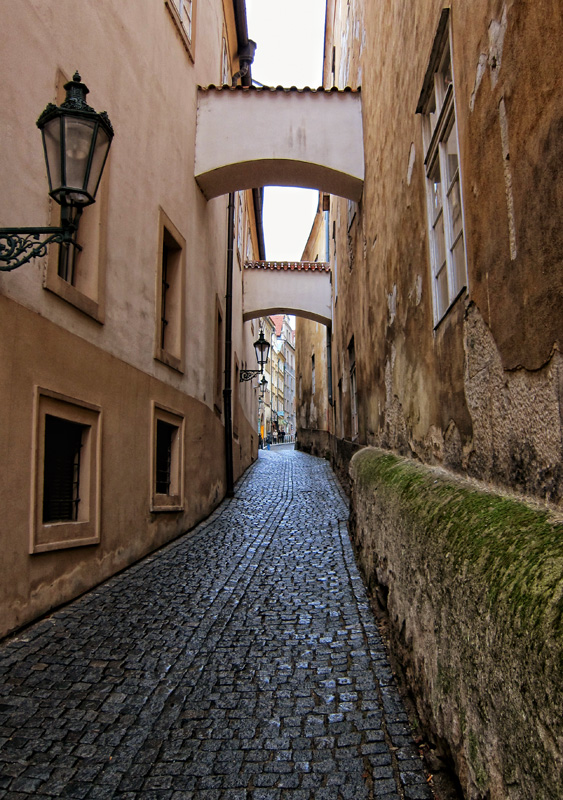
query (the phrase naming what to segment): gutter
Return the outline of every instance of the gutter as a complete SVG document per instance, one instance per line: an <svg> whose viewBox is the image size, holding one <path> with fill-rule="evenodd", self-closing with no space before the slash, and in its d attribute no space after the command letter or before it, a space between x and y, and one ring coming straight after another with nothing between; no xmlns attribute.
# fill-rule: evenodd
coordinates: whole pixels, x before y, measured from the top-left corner
<svg viewBox="0 0 563 800"><path fill-rule="evenodd" d="M228 197L227 256L227 266L225 308L225 381L223 393L223 400L225 424L225 459L226 497L234 497L234 489L232 411L232 312L233 276L234 252L233 248L234 230L235 194L231 192ZM252 86L251 68L257 44L248 38L245 0L233 0L233 5L238 46L239 71L232 76L232 85L236 86L240 78L242 86ZM261 217L262 204L259 189L254 189L253 195L260 250L262 258L263 244L263 231Z"/></svg>

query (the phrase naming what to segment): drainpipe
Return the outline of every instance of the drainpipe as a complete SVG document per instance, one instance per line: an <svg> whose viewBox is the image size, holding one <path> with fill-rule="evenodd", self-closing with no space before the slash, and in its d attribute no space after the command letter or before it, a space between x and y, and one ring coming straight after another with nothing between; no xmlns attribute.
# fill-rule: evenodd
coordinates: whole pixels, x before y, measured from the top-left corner
<svg viewBox="0 0 563 800"><path fill-rule="evenodd" d="M235 193L230 191L228 198L227 267L225 305L225 380L223 394L223 403L225 426L225 455L226 497L234 497L233 446L232 435L232 329L233 274L234 254L233 246L234 232ZM242 78L247 85L251 85L250 66L254 58L256 43L247 38L245 13L236 13L239 9L235 8L237 27L237 35L239 39L239 51L238 55L241 68L232 78L232 87L236 86L238 79ZM239 25L243 19L245 23L239 32Z"/></svg>
<svg viewBox="0 0 563 800"><path fill-rule="evenodd" d="M229 195L228 210L228 224L227 265L226 296L225 327L225 382L223 394L225 429L226 492L226 497L234 497L233 454L232 429L232 303L234 250L233 252L234 229L234 195L232 191Z"/></svg>
<svg viewBox="0 0 563 800"><path fill-rule="evenodd" d="M327 358L327 371L328 397L329 405L333 407L332 376L332 356L331 333L331 326L327 326L326 340ZM330 220L329 216L330 214L329 210L324 210L325 234L326 260L330 264L330 235L329 228Z"/></svg>

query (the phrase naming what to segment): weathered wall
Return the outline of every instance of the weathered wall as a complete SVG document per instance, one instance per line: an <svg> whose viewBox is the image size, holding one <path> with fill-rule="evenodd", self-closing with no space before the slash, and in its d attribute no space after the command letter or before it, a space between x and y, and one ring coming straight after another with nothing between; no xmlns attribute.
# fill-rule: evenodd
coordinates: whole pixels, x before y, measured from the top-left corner
<svg viewBox="0 0 563 800"><path fill-rule="evenodd" d="M193 176L198 85L221 81L223 33L233 56L238 47L232 2L218 0L198 3L191 56L174 20L172 0L123 0L119 4L32 1L15 4L5 16L0 62L3 117L0 129L0 226L43 226L57 223L57 206L49 200L40 135L34 123L47 103L64 100L62 85L77 67L90 90L88 101L97 111L107 110L116 133L96 204L84 210L79 233L88 269L87 288L98 291L94 300L69 283L55 291L50 268L56 266L56 251L0 277L0 375L2 478L0 489L2 557L0 561L1 635L91 586L194 525L218 503L226 490L222 390L224 344L217 343L218 306L222 313L224 339L227 232L227 198L206 202ZM39 502L33 490L37 431L33 407L36 386L100 408L100 544L30 554L30 518L38 515ZM151 513L151 450L152 402L176 412L185 423L184 510ZM173 301L184 308L178 338L182 356L174 367L155 354L159 340L163 213L183 248L179 271L183 276ZM240 390L239 438L234 443L235 480L257 455L257 393L247 385ZM233 352L241 364L255 365L253 325L242 321L242 271L235 266L233 294ZM259 258L250 191L237 196L237 214L243 206L237 250L249 258ZM98 270L100 281L89 279Z"/></svg>
<svg viewBox="0 0 563 800"><path fill-rule="evenodd" d="M418 711L440 753L451 753L465 796L471 800L555 800L560 797L563 774L563 672L563 521L542 507L483 490L440 469L427 467L374 448L365 448L351 460L353 520L353 538L369 587L386 601L393 648L404 666L409 684L416 696Z"/></svg>
<svg viewBox="0 0 563 800"><path fill-rule="evenodd" d="M216 414L203 403L108 354L101 353L96 347L6 298L0 297L0 397L5 419L11 422L0 427L4 500L2 504L2 553L0 579L0 636L95 585L157 547L190 528L212 511L224 494L224 429ZM29 554L30 522L33 507L34 419L34 386L40 386L99 406L102 410L101 479L101 544ZM152 478L151 449L153 401L175 411L187 420L185 431L184 512L151 512ZM250 462L251 454L246 450L236 464L237 474ZM80 364L88 364L88 370L79 369Z"/></svg>
<svg viewBox="0 0 563 800"><path fill-rule="evenodd" d="M421 115L416 110L443 5L442 0L418 0L408 5L332 0L328 3L325 85L362 84L366 175L361 204L351 210L346 201L331 198L331 266L336 269L333 326L334 388L342 380L342 409L336 408L336 436L347 438L337 422L350 416L349 377L345 354L353 335L357 363L359 442L379 446L560 504L563 500L563 375L560 352L563 315L562 147L563 101L558 82L563 70L563 20L558 2L518 3L511 0L462 0L451 5L452 56L468 275L467 287L434 329ZM335 77L331 73L332 44L336 55Z"/></svg>
<svg viewBox="0 0 563 800"><path fill-rule="evenodd" d="M327 343L327 328L324 324L301 317L297 317L295 330L296 392L297 396L296 405L297 447L324 457L329 446L329 435L332 411L329 402L328 364ZM302 260L311 262L327 260L326 247L326 237L323 212L319 209L316 214L312 229L303 253ZM314 388L312 371L313 357L315 365Z"/></svg>

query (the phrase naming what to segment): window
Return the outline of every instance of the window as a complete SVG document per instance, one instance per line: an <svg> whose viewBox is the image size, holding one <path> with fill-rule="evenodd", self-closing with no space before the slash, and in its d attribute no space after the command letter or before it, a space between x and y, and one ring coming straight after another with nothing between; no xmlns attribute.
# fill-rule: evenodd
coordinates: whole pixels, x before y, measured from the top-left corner
<svg viewBox="0 0 563 800"><path fill-rule="evenodd" d="M219 298L216 296L216 327L215 334L216 338L215 343L215 377L214 402L216 411L221 415L222 405L223 373L223 363L224 341L222 313Z"/></svg>
<svg viewBox="0 0 563 800"><path fill-rule="evenodd" d="M168 409L155 404L153 408L152 464L151 511L178 511L183 509L184 502L183 483L183 455L184 421L182 416Z"/></svg>
<svg viewBox="0 0 563 800"><path fill-rule="evenodd" d="M230 83L229 76L229 60L227 46L227 42L225 36L223 36L222 45L222 57L221 80L222 84L226 85Z"/></svg>
<svg viewBox="0 0 563 800"><path fill-rule="evenodd" d="M162 210L160 217L159 258L157 273L156 302L155 358L180 372L184 370L184 310L185 306L184 291L184 251L185 241Z"/></svg>
<svg viewBox="0 0 563 800"><path fill-rule="evenodd" d="M241 190L237 193L238 199L238 206L237 229L237 253L239 260L239 268L242 259L243 237L243 202L244 194Z"/></svg>
<svg viewBox="0 0 563 800"><path fill-rule="evenodd" d="M100 539L100 471L101 415L99 408L44 389L36 389L36 423L33 484L34 508L32 519L30 552L34 553L98 543Z"/></svg>
<svg viewBox="0 0 563 800"><path fill-rule="evenodd" d="M196 4L195 0L164 0L166 6L184 45L184 46L192 60L194 59L194 40L195 18Z"/></svg>
<svg viewBox="0 0 563 800"><path fill-rule="evenodd" d="M351 434L353 440L358 436L358 422L357 399L356 365L354 338L352 336L348 349L349 366L350 376L350 391L351 413Z"/></svg>
<svg viewBox="0 0 563 800"><path fill-rule="evenodd" d="M312 355L311 360L312 390L312 394L314 395L316 391L315 365L315 357L316 356Z"/></svg>
<svg viewBox="0 0 563 800"><path fill-rule="evenodd" d="M434 320L435 327L467 284L467 278L457 131L449 38L449 10L444 8L433 50L433 56L427 72L417 111L423 114L423 131L425 158L428 220L429 224Z"/></svg>
<svg viewBox="0 0 563 800"><path fill-rule="evenodd" d="M89 426L47 414L45 418L45 438L43 496L43 523L70 521L79 520L81 451L89 431Z"/></svg>
<svg viewBox="0 0 563 800"><path fill-rule="evenodd" d="M239 437L240 402L240 389L239 366L238 360L235 354L234 384L232 388L232 425L233 435L237 440Z"/></svg>

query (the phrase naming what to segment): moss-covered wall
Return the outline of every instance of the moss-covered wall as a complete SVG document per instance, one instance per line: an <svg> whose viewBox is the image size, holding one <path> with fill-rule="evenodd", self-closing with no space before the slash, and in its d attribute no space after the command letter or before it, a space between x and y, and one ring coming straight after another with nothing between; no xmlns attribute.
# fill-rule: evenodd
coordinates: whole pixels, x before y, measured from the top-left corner
<svg viewBox="0 0 563 800"><path fill-rule="evenodd" d="M439 469L427 467L378 449L367 447L354 456L349 467L352 482L353 536L368 583L387 599L392 643L415 693L420 716L439 747L452 753L458 775L467 799L518 800L560 798L563 777L563 520L544 508L488 491Z"/></svg>

